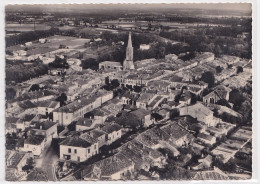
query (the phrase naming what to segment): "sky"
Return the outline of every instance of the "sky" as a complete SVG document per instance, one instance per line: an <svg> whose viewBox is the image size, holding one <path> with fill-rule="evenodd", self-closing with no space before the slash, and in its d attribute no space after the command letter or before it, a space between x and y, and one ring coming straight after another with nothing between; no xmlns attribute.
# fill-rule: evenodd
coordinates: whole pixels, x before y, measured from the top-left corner
<svg viewBox="0 0 260 184"><path fill-rule="evenodd" d="M108 4L104 5L100 4L93 4L89 5L85 4L75 5L60 5L62 4L56 5L10 5L6 6L6 11L11 10L15 11L20 10L38 10L38 9L47 11L52 11L59 10L57 11L68 10L74 11L77 10L96 10L101 9L111 10L116 9L118 10L123 9L121 10L128 9L144 10L155 9L194 9L215 10L229 10L236 11L251 12L251 4L249 3L201 3L193 4L176 3L172 4L137 4L139 5L133 4L129 5L123 4L118 4L114 5Z"/></svg>

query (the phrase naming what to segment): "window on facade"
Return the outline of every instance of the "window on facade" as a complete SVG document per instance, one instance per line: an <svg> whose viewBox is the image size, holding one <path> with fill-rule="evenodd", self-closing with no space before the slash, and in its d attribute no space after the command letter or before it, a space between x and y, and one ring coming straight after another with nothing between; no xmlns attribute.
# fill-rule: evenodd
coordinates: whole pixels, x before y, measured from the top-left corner
<svg viewBox="0 0 260 184"><path fill-rule="evenodd" d="M96 149L96 145L94 145L94 149Z"/></svg>
<svg viewBox="0 0 260 184"><path fill-rule="evenodd" d="M90 149L88 149L88 153L90 153Z"/></svg>
<svg viewBox="0 0 260 184"><path fill-rule="evenodd" d="M71 148L68 148L68 153L71 153Z"/></svg>
<svg viewBox="0 0 260 184"><path fill-rule="evenodd" d="M75 148L74 153L77 153L77 150Z"/></svg>

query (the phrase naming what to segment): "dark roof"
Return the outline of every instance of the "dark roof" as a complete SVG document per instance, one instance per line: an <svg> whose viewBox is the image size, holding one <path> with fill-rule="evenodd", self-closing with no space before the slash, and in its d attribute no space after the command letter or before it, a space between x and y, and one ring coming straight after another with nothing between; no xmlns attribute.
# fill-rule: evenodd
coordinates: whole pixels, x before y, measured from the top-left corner
<svg viewBox="0 0 260 184"><path fill-rule="evenodd" d="M135 116L140 119L145 117L145 116L150 114L150 111L143 109L138 109L129 113L132 115L136 115Z"/></svg>
<svg viewBox="0 0 260 184"><path fill-rule="evenodd" d="M215 137L207 134L201 133L200 132L197 136L197 137L202 139L209 140L209 141L213 139Z"/></svg>
<svg viewBox="0 0 260 184"><path fill-rule="evenodd" d="M54 101L49 100L45 101L41 101L37 103L38 108L39 107L43 107L54 108L60 103L58 101Z"/></svg>
<svg viewBox="0 0 260 184"><path fill-rule="evenodd" d="M19 163L24 157L26 154L25 152L15 152L11 157L10 159L11 163L8 167L9 168L16 168Z"/></svg>
<svg viewBox="0 0 260 184"><path fill-rule="evenodd" d="M86 126L87 127L91 127L92 123L93 125L93 120L86 118L81 118L78 120L77 121L76 125Z"/></svg>
<svg viewBox="0 0 260 184"><path fill-rule="evenodd" d="M22 119L25 121L30 121L36 116L33 114L26 114L24 118Z"/></svg>
<svg viewBox="0 0 260 184"><path fill-rule="evenodd" d="M95 129L93 130L91 130L90 133L91 134L93 138L97 138L102 136L102 135L106 134L104 131Z"/></svg>
<svg viewBox="0 0 260 184"><path fill-rule="evenodd" d="M161 130L165 131L164 132L177 140L189 134L186 130L182 128L178 125L175 123L171 123L166 125L162 127L161 126Z"/></svg>
<svg viewBox="0 0 260 184"><path fill-rule="evenodd" d="M22 102L18 103L19 107L20 107L24 109L35 108L36 106L30 101L29 100Z"/></svg>
<svg viewBox="0 0 260 184"><path fill-rule="evenodd" d="M43 122L35 122L31 123L35 126L32 128L36 129L47 130L56 124L57 124L57 123L50 121L45 121Z"/></svg>
<svg viewBox="0 0 260 184"><path fill-rule="evenodd" d="M119 131L121 128L118 124L114 123L113 124L109 124L104 126L104 127L101 128L101 130L109 134L110 133L114 132L115 131Z"/></svg>
<svg viewBox="0 0 260 184"><path fill-rule="evenodd" d="M77 147L81 147L86 148L92 146L90 145L92 144L87 141L77 136L73 136L75 137L68 137L63 141L59 144L61 145L70 146Z"/></svg>
<svg viewBox="0 0 260 184"><path fill-rule="evenodd" d="M31 135L24 141L24 145L25 144L40 145L44 140L45 137L40 135Z"/></svg>
<svg viewBox="0 0 260 184"><path fill-rule="evenodd" d="M16 124L16 123L19 119L20 118L12 117L6 117L6 124Z"/></svg>
<svg viewBox="0 0 260 184"><path fill-rule="evenodd" d="M132 162L128 160L129 159L125 157L122 155L119 154L112 156L98 162L94 164L101 169L101 176L111 176L111 175L116 173L134 164Z"/></svg>

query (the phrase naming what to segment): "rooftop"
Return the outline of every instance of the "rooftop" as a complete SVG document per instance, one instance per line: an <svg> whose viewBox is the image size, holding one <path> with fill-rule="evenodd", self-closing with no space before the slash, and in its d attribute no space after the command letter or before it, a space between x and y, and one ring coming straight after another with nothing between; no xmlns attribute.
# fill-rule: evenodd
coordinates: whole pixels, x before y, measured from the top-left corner
<svg viewBox="0 0 260 184"><path fill-rule="evenodd" d="M75 137L68 137L59 144L62 145L69 146L78 147L87 148L91 146L91 143L78 136L73 136Z"/></svg>
<svg viewBox="0 0 260 184"><path fill-rule="evenodd" d="M40 135L31 135L24 141L24 144L41 145L40 144L44 141L45 137Z"/></svg>
<svg viewBox="0 0 260 184"><path fill-rule="evenodd" d="M101 128L101 130L109 134L110 133L114 132L115 131L119 131L121 128L118 124L114 123L113 124L109 124L104 126L104 127Z"/></svg>

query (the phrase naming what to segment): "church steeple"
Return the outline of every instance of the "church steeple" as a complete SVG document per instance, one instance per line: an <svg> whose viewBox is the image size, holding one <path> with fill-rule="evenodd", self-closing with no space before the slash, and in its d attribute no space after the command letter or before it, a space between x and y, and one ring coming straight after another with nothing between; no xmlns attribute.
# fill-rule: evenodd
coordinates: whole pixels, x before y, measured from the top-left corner
<svg viewBox="0 0 260 184"><path fill-rule="evenodd" d="M128 43L126 50L126 58L123 63L123 66L124 70L134 69L133 58L133 49L131 36L131 32L129 32Z"/></svg>

